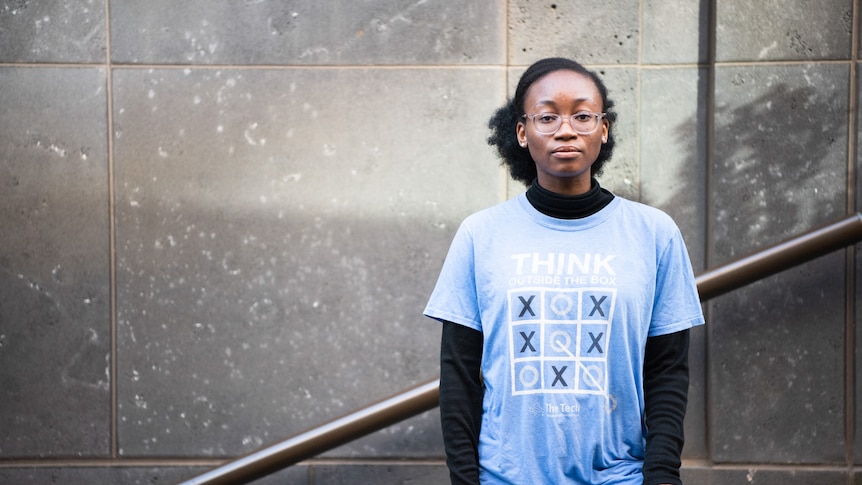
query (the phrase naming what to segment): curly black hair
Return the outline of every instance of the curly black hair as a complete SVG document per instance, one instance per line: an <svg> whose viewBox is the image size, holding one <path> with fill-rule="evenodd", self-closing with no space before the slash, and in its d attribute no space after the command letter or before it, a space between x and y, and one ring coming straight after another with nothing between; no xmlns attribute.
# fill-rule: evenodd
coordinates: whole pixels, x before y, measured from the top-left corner
<svg viewBox="0 0 862 485"><path fill-rule="evenodd" d="M615 143L613 123L616 119L616 113L612 111L614 104L608 97L608 90L599 75L575 61L564 58L547 58L535 62L522 74L513 98L509 99L507 103L496 111L489 121L490 135L487 140L488 144L495 147L503 164L508 166L512 178L530 187L537 176L537 169L528 149L520 146L517 139L516 128L525 113L523 106L526 93L532 84L549 73L562 70L574 71L590 78L594 83L602 97L603 111L607 114L606 119L611 122L607 141L602 146L596 160L591 167L591 176L597 176L601 174L604 164L611 156Z"/></svg>

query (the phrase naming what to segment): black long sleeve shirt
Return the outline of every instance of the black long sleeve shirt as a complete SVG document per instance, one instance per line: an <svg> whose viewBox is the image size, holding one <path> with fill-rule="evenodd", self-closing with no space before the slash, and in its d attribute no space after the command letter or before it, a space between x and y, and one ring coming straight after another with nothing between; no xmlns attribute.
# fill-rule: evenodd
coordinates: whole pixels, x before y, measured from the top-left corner
<svg viewBox="0 0 862 485"><path fill-rule="evenodd" d="M683 423L687 403L689 330L647 338L644 366L645 423L647 428L646 451L643 469L644 485L681 484L679 473L684 436ZM470 328L450 322L444 322L441 341L441 364L440 407L445 449L452 485L479 484L478 440L480 432L484 389L481 378L482 333ZM538 211L550 216L565 219L581 218L594 214L606 206L615 197L593 180L591 191L579 196L564 196L544 190L535 181L527 192L526 197Z"/></svg>

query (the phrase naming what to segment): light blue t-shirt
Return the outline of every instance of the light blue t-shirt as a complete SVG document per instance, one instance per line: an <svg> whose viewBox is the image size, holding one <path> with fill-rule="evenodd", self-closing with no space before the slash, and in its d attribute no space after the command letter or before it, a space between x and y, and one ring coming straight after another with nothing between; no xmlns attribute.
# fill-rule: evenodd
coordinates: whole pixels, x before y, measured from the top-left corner
<svg viewBox="0 0 862 485"><path fill-rule="evenodd" d="M692 269L681 234L669 216L659 210L617 197L598 213L583 219L565 220L548 217L535 210L523 195L467 217L458 229L425 312L429 317L461 324L484 333L482 372L485 388L479 447L481 484L526 484L641 485L645 444L643 377L644 351L647 337L673 333L704 323Z"/></svg>

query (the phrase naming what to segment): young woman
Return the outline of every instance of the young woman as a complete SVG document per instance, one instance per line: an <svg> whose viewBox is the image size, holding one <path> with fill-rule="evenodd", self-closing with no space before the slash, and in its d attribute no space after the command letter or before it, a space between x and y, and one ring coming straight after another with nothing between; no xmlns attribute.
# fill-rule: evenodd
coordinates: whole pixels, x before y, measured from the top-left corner
<svg viewBox="0 0 862 485"><path fill-rule="evenodd" d="M514 97L491 118L489 143L495 147L513 177L529 186L525 194L467 217L458 230L424 314L442 322L440 410L451 483L513 484L646 485L678 484L687 393L689 328L704 323L691 265L679 229L664 212L612 195L595 180L613 150L613 107L601 78L573 60L553 58L536 62L522 75Z"/></svg>

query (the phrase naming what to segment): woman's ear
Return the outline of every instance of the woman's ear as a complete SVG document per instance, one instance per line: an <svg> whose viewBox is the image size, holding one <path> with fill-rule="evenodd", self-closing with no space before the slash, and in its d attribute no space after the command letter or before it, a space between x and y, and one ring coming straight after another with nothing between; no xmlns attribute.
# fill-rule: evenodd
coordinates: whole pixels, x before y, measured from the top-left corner
<svg viewBox="0 0 862 485"><path fill-rule="evenodd" d="M518 142L522 149L527 147L526 131L524 123L520 122L516 125L516 134Z"/></svg>

